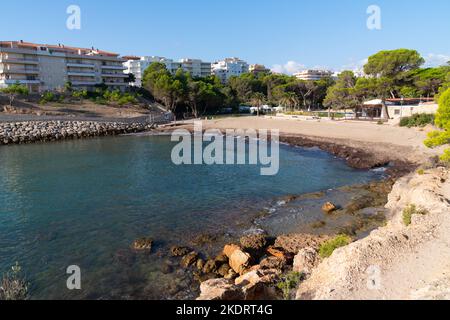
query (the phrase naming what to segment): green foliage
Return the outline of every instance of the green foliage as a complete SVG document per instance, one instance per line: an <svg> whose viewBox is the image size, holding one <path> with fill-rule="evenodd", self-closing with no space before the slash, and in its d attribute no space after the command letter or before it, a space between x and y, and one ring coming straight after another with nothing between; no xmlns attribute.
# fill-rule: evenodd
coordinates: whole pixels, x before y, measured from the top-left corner
<svg viewBox="0 0 450 320"><path fill-rule="evenodd" d="M45 104L51 102L55 102L59 101L59 97L54 93L50 91L45 91L41 96L39 104Z"/></svg>
<svg viewBox="0 0 450 320"><path fill-rule="evenodd" d="M443 155L441 155L440 160L445 164L448 166L450 165L450 148L444 151Z"/></svg>
<svg viewBox="0 0 450 320"><path fill-rule="evenodd" d="M355 88L357 79L352 71L343 71L339 76L335 84L328 88L327 94L324 100L324 106L331 108L338 109L346 109L355 108L358 104L358 99L355 93Z"/></svg>
<svg viewBox="0 0 450 320"><path fill-rule="evenodd" d="M77 90L72 92L72 97L73 97L77 99L85 99L88 97L88 93L87 90Z"/></svg>
<svg viewBox="0 0 450 320"><path fill-rule="evenodd" d="M424 215L428 214L428 211L422 208L416 208L418 207L414 204L411 204L404 208L402 215L403 215L403 221L406 226L407 226L411 225L412 221L412 216L415 215Z"/></svg>
<svg viewBox="0 0 450 320"><path fill-rule="evenodd" d="M277 285L277 286L283 293L283 297L286 301L287 300L291 299L293 290L297 289L300 283L304 278L304 274L296 272L291 272L287 274L282 278L282 279Z"/></svg>
<svg viewBox="0 0 450 320"><path fill-rule="evenodd" d="M22 95L29 95L29 89L25 86L20 84L20 83L16 83L0 90L0 92L1 92L8 95L9 97L10 102L10 106L12 106L14 101L17 96Z"/></svg>
<svg viewBox="0 0 450 320"><path fill-rule="evenodd" d="M413 116L409 117L405 117L400 120L400 126L403 127L409 127L407 128L416 127L423 127L429 124L434 124L435 116L432 114L414 114Z"/></svg>
<svg viewBox="0 0 450 320"><path fill-rule="evenodd" d="M424 169L421 169L417 170L417 173L420 175L424 175L425 174L425 170Z"/></svg>
<svg viewBox="0 0 450 320"><path fill-rule="evenodd" d="M330 257L335 250L341 247L343 247L351 243L352 241L351 237L350 237L346 235L338 235L332 239L327 241L321 245L319 250L319 254L322 258L326 258Z"/></svg>
<svg viewBox="0 0 450 320"><path fill-rule="evenodd" d="M436 116L436 120L435 122L438 127L443 128L449 128L450 126L450 88L449 88L440 96L439 101L439 108Z"/></svg>
<svg viewBox="0 0 450 320"><path fill-rule="evenodd" d="M11 271L7 272L3 277L0 283L0 300L26 300L28 297L28 284L23 278L20 265L17 262L11 269Z"/></svg>
<svg viewBox="0 0 450 320"><path fill-rule="evenodd" d="M428 137L424 142L425 146L429 148L433 148L450 143L450 133L447 129L446 131L433 131L428 133Z"/></svg>
<svg viewBox="0 0 450 320"><path fill-rule="evenodd" d="M398 78L402 76L404 72L406 72L417 69L422 65L425 61L416 50L400 49L387 51L381 51L376 54L369 57L368 62L364 67L365 73L369 75L393 78Z"/></svg>

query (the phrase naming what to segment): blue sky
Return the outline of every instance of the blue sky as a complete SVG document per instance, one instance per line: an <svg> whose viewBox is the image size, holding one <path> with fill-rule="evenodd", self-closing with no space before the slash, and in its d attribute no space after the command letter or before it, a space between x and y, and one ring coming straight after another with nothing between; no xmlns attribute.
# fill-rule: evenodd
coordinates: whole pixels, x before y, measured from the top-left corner
<svg viewBox="0 0 450 320"><path fill-rule="evenodd" d="M450 20L448 16L450 9L450 0L279 0L166 0L162 1L150 0L24 0L3 2L0 23L0 40L21 40L46 43L63 43L68 45L88 47L92 46L126 55L159 55L177 59L185 57L198 58L211 61L230 56L237 56L251 63L261 63L282 71L293 71L305 67L326 67L338 70L355 67L371 54L383 49L393 49L403 47L417 49L432 64L437 64L450 57ZM66 8L73 3L81 7L82 18L81 30L67 30L66 25ZM371 30L366 27L368 5L376 4L381 8L382 30Z"/></svg>

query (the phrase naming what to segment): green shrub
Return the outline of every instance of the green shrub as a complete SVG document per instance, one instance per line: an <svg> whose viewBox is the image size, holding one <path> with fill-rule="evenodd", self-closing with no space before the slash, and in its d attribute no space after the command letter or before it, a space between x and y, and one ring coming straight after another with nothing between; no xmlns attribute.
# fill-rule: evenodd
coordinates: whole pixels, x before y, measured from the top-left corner
<svg viewBox="0 0 450 320"><path fill-rule="evenodd" d="M425 174L425 170L424 169L420 169L416 172L420 175L424 175Z"/></svg>
<svg viewBox="0 0 450 320"><path fill-rule="evenodd" d="M2 279L0 283L0 300L26 300L28 297L28 283L24 279L21 274L21 267L17 262L11 269L11 271L5 274Z"/></svg>
<svg viewBox="0 0 450 320"><path fill-rule="evenodd" d="M450 88L449 88L440 96L439 101L439 106L438 111L436 117L436 125L441 128L447 128L447 130L450 126Z"/></svg>
<svg viewBox="0 0 450 320"><path fill-rule="evenodd" d="M40 104L43 104L51 102L57 102L59 101L59 97L54 93L50 91L46 91L48 92L45 92L41 95Z"/></svg>
<svg viewBox="0 0 450 320"><path fill-rule="evenodd" d="M406 226L407 226L411 225L412 221L412 216L415 215L425 215L429 213L424 209L420 208L418 208L415 204L411 204L404 208L403 213L403 221Z"/></svg>
<svg viewBox="0 0 450 320"><path fill-rule="evenodd" d="M433 131L428 133L428 137L424 142L425 146L429 147L427 148L432 148L440 146L445 144L450 143L450 131Z"/></svg>
<svg viewBox="0 0 450 320"><path fill-rule="evenodd" d="M350 237L346 235L339 235L334 238L328 241L327 241L321 245L319 250L319 254L322 258L326 258L330 257L335 250L341 247L343 247L351 243L352 241L351 237Z"/></svg>
<svg viewBox="0 0 450 320"><path fill-rule="evenodd" d="M304 275L301 273L295 272L291 272L287 274L286 274L278 284L277 286L283 293L283 297L285 300L289 300L291 298L292 290L297 289L300 282L304 279Z"/></svg>
<svg viewBox="0 0 450 320"><path fill-rule="evenodd" d="M77 99L84 99L88 97L88 93L87 90L77 90L72 92L72 97L76 98Z"/></svg>
<svg viewBox="0 0 450 320"><path fill-rule="evenodd" d="M444 164L449 165L450 165L450 148L448 149L446 149L443 154L440 158L440 159Z"/></svg>
<svg viewBox="0 0 450 320"><path fill-rule="evenodd" d="M416 127L423 127L429 124L434 124L435 118L436 117L432 114L414 114L413 116L409 117L405 117L400 120L400 126L403 127L409 127L407 128Z"/></svg>

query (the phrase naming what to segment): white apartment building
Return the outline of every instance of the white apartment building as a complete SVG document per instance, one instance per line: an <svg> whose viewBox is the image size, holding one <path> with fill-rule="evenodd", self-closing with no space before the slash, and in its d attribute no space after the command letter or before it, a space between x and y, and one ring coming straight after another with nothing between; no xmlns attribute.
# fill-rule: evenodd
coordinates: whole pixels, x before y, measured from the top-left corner
<svg viewBox="0 0 450 320"><path fill-rule="evenodd" d="M332 71L324 70L305 70L294 74L295 77L300 80L311 81L317 81L326 78L332 77L333 73Z"/></svg>
<svg viewBox="0 0 450 320"><path fill-rule="evenodd" d="M182 59L178 62L163 57L153 56L135 57L130 56L126 57L123 57L127 60L124 64L125 69L125 73L131 73L135 76L136 80L134 83L130 83L130 85L135 86L142 87L142 81L145 70L153 63L157 62L165 64L168 71L174 74L181 68L185 71L190 73L194 77L206 77L211 75L211 63L203 61L199 59Z"/></svg>
<svg viewBox="0 0 450 320"><path fill-rule="evenodd" d="M128 86L127 80L128 75L124 74L123 60L118 54L91 48L91 49L68 47L60 44L56 45L37 44L20 41L0 41L0 87L5 87L17 83L25 85L33 92L62 89L67 82L71 82L74 88L80 89L93 90L97 84L105 84L112 90L117 89L124 91Z"/></svg>
<svg viewBox="0 0 450 320"><path fill-rule="evenodd" d="M249 73L249 64L246 62L238 58L229 58L216 62L212 64L212 73L216 75L224 84L233 76L239 76L245 73Z"/></svg>

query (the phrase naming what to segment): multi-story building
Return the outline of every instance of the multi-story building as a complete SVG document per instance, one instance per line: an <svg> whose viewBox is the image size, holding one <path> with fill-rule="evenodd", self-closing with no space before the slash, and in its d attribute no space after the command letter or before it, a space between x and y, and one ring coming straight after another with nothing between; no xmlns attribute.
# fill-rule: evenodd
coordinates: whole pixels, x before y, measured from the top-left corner
<svg viewBox="0 0 450 320"><path fill-rule="evenodd" d="M178 62L174 61L174 60L156 56L149 56L139 57L127 56L123 58L127 60L124 64L125 68L125 73L131 73L135 76L136 80L134 83L130 83L130 85L139 87L142 86L142 81L143 75L146 69L153 63L157 62L165 64L167 69L170 73L174 74L180 69L190 73L194 77L206 77L211 75L211 63L205 62L199 59L183 59Z"/></svg>
<svg viewBox="0 0 450 320"><path fill-rule="evenodd" d="M181 61L180 59L181 68L186 71L190 73L192 77L207 77L211 75L211 68L212 64L209 62L203 62L202 60L198 59L182 59Z"/></svg>
<svg viewBox="0 0 450 320"><path fill-rule="evenodd" d="M212 64L212 73L216 75L224 84L233 76L239 76L245 73L249 73L249 67L248 63L238 58L229 58L216 62Z"/></svg>
<svg viewBox="0 0 450 320"><path fill-rule="evenodd" d="M294 74L295 77L300 80L311 81L317 81L326 78L332 77L333 73L332 71L324 70L305 70Z"/></svg>
<svg viewBox="0 0 450 320"><path fill-rule="evenodd" d="M123 60L118 54L104 51L93 48L89 49L65 46L61 44L55 45L38 44L19 41L0 41L0 87L6 87L12 84L19 83L27 86L31 92L38 92L62 89L67 82L71 82L74 88L90 90L94 89L96 85L105 84L111 89L117 89L124 91L128 85L127 76L124 72Z"/></svg>
<svg viewBox="0 0 450 320"><path fill-rule="evenodd" d="M259 64L251 64L249 68L249 72L255 74L255 75L263 73L269 73L270 71L271 70L267 68L263 65Z"/></svg>

